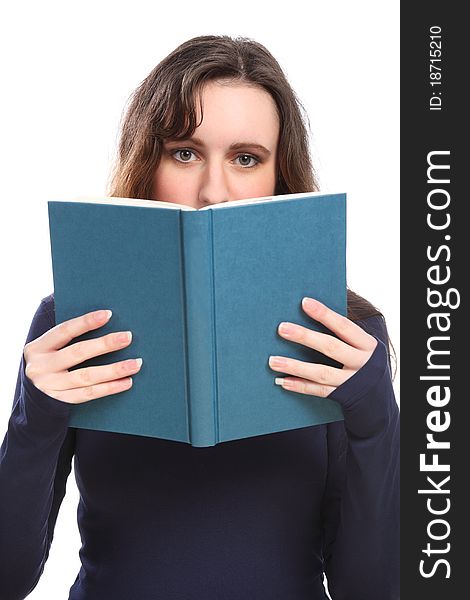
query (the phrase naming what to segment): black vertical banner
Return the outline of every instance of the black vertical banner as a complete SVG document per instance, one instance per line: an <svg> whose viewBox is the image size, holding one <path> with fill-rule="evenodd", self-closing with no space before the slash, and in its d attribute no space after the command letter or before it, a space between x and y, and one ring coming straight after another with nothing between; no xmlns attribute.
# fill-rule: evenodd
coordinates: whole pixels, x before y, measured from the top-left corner
<svg viewBox="0 0 470 600"><path fill-rule="evenodd" d="M457 2L401 3L401 324L401 421L402 425L401 504L401 600L465 598L470 594L467 581L470 576L469 550L470 492L470 354L468 304L468 281L470 274L470 187L464 180L470 173L468 142L469 122L467 93L469 24Z"/></svg>

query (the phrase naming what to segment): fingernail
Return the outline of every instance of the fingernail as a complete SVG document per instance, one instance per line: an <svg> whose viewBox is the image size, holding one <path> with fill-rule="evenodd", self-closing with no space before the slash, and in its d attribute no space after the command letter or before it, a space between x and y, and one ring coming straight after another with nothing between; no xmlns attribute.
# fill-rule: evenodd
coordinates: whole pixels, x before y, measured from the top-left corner
<svg viewBox="0 0 470 600"><path fill-rule="evenodd" d="M127 331L122 333L117 336L117 341L123 343L125 343L131 341L132 337L132 333L131 331Z"/></svg>
<svg viewBox="0 0 470 600"><path fill-rule="evenodd" d="M108 320L112 315L112 311L110 310L100 310L96 312L95 312L94 316L97 321Z"/></svg>
<svg viewBox="0 0 470 600"><path fill-rule="evenodd" d="M274 356L270 356L269 359L269 365L272 367L282 367L286 365L287 363L286 359L282 357Z"/></svg>
<svg viewBox="0 0 470 600"><path fill-rule="evenodd" d="M286 335L293 334L294 332L294 326L293 328L291 324L285 322L281 322L279 325L279 332L282 334Z"/></svg>
<svg viewBox="0 0 470 600"><path fill-rule="evenodd" d="M294 387L294 385L292 381L287 379L281 378L275 378L275 384L278 385L279 385L286 389L293 389Z"/></svg>
<svg viewBox="0 0 470 600"><path fill-rule="evenodd" d="M314 309L318 307L320 303L317 301L313 299L308 297L304 297L302 301L302 306L307 307L305 308L310 308Z"/></svg>

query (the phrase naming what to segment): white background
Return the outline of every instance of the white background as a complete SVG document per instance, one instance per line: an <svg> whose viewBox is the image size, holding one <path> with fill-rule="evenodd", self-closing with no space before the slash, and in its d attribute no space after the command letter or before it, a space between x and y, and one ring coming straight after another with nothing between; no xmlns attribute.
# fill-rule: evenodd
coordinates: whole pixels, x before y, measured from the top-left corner
<svg viewBox="0 0 470 600"><path fill-rule="evenodd" d="M277 58L310 116L313 158L324 190L348 192L348 240L347 269L349 286L380 309L386 317L389 333L399 356L399 2L350 1L230 2L211 1L158 3L139 0L125 2L80 0L75 2L30 0L2 5L0 43L2 86L0 112L2 180L0 253L2 282L1 311L3 323L1 354L0 440L6 431L22 351L33 314L42 299L53 291L46 201L86 195L103 195L116 143L120 114L131 92L163 57L185 40L204 33L250 36L265 45ZM51 553L40 582L29 598L37 600L65 599L79 569L78 550L81 544L75 520L78 496L72 471L57 523ZM399 372L394 382L399 397Z"/></svg>

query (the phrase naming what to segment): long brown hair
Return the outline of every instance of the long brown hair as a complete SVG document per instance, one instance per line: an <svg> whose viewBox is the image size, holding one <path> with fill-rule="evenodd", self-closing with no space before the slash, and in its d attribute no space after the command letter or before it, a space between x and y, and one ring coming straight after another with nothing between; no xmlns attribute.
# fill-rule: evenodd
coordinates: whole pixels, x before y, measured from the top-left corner
<svg viewBox="0 0 470 600"><path fill-rule="evenodd" d="M130 97L122 122L117 155L108 184L108 196L115 197L150 199L154 172L160 161L163 143L166 138L183 139L192 136L198 124L196 107L198 102L202 121L201 93L205 83L216 80L260 87L271 95L276 105L280 124L277 158L277 180L274 195L319 191L318 180L310 157L309 142L307 130L308 117L303 106L288 82L278 62L263 45L249 38L207 35L193 38L183 43L161 61L140 84ZM382 313L369 302L348 288L347 293L348 318L357 321L376 315L384 320Z"/></svg>

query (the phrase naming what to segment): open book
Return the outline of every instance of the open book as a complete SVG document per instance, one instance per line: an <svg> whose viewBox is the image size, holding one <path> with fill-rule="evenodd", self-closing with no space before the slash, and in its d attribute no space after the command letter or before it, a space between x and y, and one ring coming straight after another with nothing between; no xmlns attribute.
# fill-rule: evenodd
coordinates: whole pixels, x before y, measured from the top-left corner
<svg viewBox="0 0 470 600"><path fill-rule="evenodd" d="M304 296L314 297L341 314L346 315L346 194L302 193L221 203L197 210L187 206L158 201L118 198L93 198L48 202L56 323L99 309L112 309L113 315L105 326L74 339L71 343L123 330L132 330L133 340L129 347L83 362L75 368L108 364L129 358L143 357L142 369L134 375L130 390L74 406L68 426L154 437L202 446L339 420L343 418L338 402L284 390L273 381L283 374L268 367L269 355L279 355L337 366L342 365L310 348L285 340L276 332L280 321L289 321L320 331L328 331L302 311L301 301Z"/></svg>

